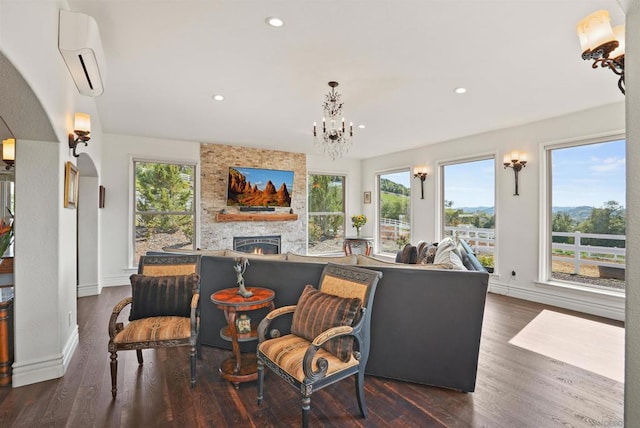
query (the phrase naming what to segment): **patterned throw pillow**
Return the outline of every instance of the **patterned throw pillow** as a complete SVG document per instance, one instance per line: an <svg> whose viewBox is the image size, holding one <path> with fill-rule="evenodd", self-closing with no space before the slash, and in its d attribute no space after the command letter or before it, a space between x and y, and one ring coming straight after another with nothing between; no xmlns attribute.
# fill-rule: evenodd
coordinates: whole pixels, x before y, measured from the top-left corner
<svg viewBox="0 0 640 428"><path fill-rule="evenodd" d="M190 317L190 308L193 292L199 281L199 275L194 273L187 275L165 276L148 276L136 274L130 276L132 291L132 301L129 321L156 316L173 316Z"/></svg>
<svg viewBox="0 0 640 428"><path fill-rule="evenodd" d="M437 243L433 244L431 244L424 247L423 250L421 257L421 264L430 264L434 263L435 255L436 257L437 247Z"/></svg>
<svg viewBox="0 0 640 428"><path fill-rule="evenodd" d="M291 332L312 342L316 336L332 327L343 326L352 326L362 302L360 298L343 298L322 292L307 284L298 302L293 316ZM348 362L353 351L353 337L342 337L327 341L321 346L344 362Z"/></svg>

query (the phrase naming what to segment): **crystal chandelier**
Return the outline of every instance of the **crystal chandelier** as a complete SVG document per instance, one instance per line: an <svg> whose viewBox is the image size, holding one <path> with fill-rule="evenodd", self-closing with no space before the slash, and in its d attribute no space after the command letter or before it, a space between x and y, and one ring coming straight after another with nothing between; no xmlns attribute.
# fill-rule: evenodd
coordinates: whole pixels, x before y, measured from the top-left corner
<svg viewBox="0 0 640 428"><path fill-rule="evenodd" d="M329 157L333 160L342 156L350 149L353 133L353 123L349 125L348 134L345 127L345 120L342 116L342 108L341 95L334 90L338 86L338 82L332 81L327 83L331 87L331 91L325 95L325 101L323 105L324 113L322 128L322 132L318 136L316 123L313 124L314 145L318 151Z"/></svg>

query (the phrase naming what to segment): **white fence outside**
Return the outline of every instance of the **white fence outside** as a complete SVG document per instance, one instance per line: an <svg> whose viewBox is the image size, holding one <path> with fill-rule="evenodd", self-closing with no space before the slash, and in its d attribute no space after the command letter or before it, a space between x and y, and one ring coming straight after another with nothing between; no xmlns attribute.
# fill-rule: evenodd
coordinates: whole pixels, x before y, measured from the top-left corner
<svg viewBox="0 0 640 428"><path fill-rule="evenodd" d="M577 232L552 232L552 237L566 237L575 239L573 244L557 243L552 243L552 259L565 262L570 261L574 264L575 273L580 273L580 264L620 268L624 269L626 253L625 247L626 235L616 235L585 233ZM495 246L495 234L493 229L470 228L462 226L463 227L445 227L445 235L461 238L468 242L478 254L486 253L493 254ZM588 245L583 245L582 240L587 238L615 240L620 241L620 247L608 247ZM559 250L565 253L560 255ZM565 254L569 252L574 254Z"/></svg>

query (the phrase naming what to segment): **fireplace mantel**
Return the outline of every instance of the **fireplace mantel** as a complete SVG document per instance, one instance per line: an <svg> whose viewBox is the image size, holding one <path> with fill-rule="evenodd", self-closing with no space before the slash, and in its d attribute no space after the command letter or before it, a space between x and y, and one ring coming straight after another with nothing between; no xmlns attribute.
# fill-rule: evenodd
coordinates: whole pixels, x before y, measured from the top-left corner
<svg viewBox="0 0 640 428"><path fill-rule="evenodd" d="M216 213L216 221L219 222L265 221L294 221L298 219L298 214L278 213L274 214L260 213L253 213L249 214L245 213Z"/></svg>

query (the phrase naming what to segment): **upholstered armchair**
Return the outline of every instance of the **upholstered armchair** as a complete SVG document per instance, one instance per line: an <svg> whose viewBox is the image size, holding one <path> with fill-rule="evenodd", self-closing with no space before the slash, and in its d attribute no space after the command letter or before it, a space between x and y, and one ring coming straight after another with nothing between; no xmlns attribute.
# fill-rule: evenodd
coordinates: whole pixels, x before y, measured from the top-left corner
<svg viewBox="0 0 640 428"><path fill-rule="evenodd" d="M312 392L356 374L356 395L362 416L366 418L367 410L364 393L364 374L369 352L371 311L377 283L382 276L381 272L345 265L328 264L322 272L318 289L307 284L296 306L279 307L268 314L260 323L258 329L259 344L257 349L258 369L258 403L263 402L264 365L302 393L302 426L308 427L310 400ZM276 317L293 312L291 333L283 336L277 331L268 331L270 324Z"/></svg>
<svg viewBox="0 0 640 428"><path fill-rule="evenodd" d="M199 279L200 255L154 255L141 257L137 274L131 275L132 296L122 300L113 308L108 327L111 376L112 384L112 396L115 400L117 393L117 351L136 350L138 363L143 364L142 349L183 346L190 346L191 387L195 387L196 375L196 354L198 342L199 320ZM129 305L130 312L128 323L118 322L119 315Z"/></svg>

